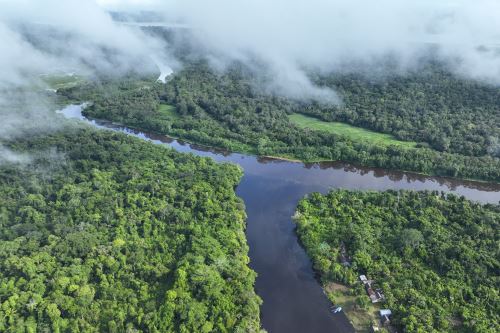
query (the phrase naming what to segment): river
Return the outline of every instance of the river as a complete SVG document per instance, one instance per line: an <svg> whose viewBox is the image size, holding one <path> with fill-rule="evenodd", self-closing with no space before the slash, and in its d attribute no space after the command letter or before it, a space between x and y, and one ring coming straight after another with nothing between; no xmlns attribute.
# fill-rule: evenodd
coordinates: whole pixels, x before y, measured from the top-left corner
<svg viewBox="0 0 500 333"><path fill-rule="evenodd" d="M256 284L256 291L263 300L261 311L262 326L270 333L294 333L353 332L353 329L343 312L332 314L329 309L331 305L315 277L311 262L304 250L299 244L291 217L299 200L308 193L316 191L324 193L334 188L373 190L399 189L422 190L435 190L454 193L475 201L494 203L500 202L500 184L492 184L435 177L429 177L402 172L358 167L345 163L321 163L307 164L276 160L214 150L188 144L159 135L145 133L103 121L88 121L81 114L82 106L72 104L59 112L67 117L84 120L98 127L120 131L159 144L165 144L178 151L212 158L220 162L238 163L244 170L244 175L237 189L237 195L244 200L248 217L246 234L249 246L250 267L258 273Z"/></svg>

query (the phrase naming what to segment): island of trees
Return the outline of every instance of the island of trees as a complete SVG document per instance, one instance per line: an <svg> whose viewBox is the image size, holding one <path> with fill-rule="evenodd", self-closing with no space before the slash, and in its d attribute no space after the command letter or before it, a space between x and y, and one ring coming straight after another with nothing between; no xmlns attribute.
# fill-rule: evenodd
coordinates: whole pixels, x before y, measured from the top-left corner
<svg viewBox="0 0 500 333"><path fill-rule="evenodd" d="M45 135L33 135L5 144L13 151L29 156L23 164L7 163L0 165L0 332L259 332L259 299L254 291L255 274L248 266L244 205L233 191L243 173L238 167L184 154L121 134L108 131L78 128Z"/></svg>
<svg viewBox="0 0 500 333"><path fill-rule="evenodd" d="M446 195L438 192L389 191L383 192L335 190L325 195L313 193L299 203L295 217L298 234L312 260L325 288L333 283L348 287L358 309L373 307L358 277L363 274L375 282L374 290L379 287L385 298L376 309L390 308L392 325L404 332L500 332L500 303L499 288L500 254L498 245L500 240L500 205L482 205L451 194ZM334 290L330 295L335 303L337 295Z"/></svg>

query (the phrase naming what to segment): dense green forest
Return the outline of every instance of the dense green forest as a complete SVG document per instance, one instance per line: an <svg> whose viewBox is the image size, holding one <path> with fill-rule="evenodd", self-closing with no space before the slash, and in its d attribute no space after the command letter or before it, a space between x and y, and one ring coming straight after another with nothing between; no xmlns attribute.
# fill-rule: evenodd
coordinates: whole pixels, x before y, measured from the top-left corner
<svg viewBox="0 0 500 333"><path fill-rule="evenodd" d="M406 332L500 332L500 283L499 277L500 205L481 205L454 195L435 192L390 191L382 192L366 192L338 190L325 195L313 193L299 203L296 215L297 231L323 282L334 281L349 285L360 298L359 306L366 306L368 298L357 278L361 273L376 281L376 285L383 290L386 298L383 308L392 309L392 324ZM351 266L342 265L340 255L342 243Z"/></svg>
<svg viewBox="0 0 500 333"><path fill-rule="evenodd" d="M380 78L371 78L367 75L355 74L334 75L318 78L318 83L333 88L342 96L343 105L339 107L324 107L308 108L307 112L326 120L336 120L394 135L401 140L424 142L434 149L471 156L480 156L487 155L500 157L500 88L455 76L440 65L428 65L415 72L411 72L404 75L391 75Z"/></svg>
<svg viewBox="0 0 500 333"><path fill-rule="evenodd" d="M429 174L500 182L500 160L497 156L500 106L497 89L475 83L464 83L440 73L380 79L374 83L352 75L334 75L329 79L317 78L337 88L345 100L342 106L328 106L313 102L305 102L269 95L256 88L255 80L245 68L235 66L220 74L214 72L204 62L188 64L165 85L132 78L116 81L104 79L73 87L59 90L59 95L70 101L93 101L92 105L85 110L85 116L106 119L208 145L235 151L300 159L304 161L340 160L368 166L412 171ZM414 149L401 145L381 145L368 141L355 140L344 135L330 132L301 128L290 121L289 115L297 113L312 115L325 120L339 120L359 126L394 134L396 138L418 142ZM160 103L175 106L177 112L161 112ZM480 100L475 108L464 99L471 95L471 101ZM463 105L458 111L455 105Z"/></svg>
<svg viewBox="0 0 500 333"><path fill-rule="evenodd" d="M243 173L238 167L184 154L121 134L107 131L78 128L47 135L29 137L8 143L9 149L33 156L23 165L4 163L0 168L0 332L259 332L259 300L254 291L255 274L248 266L244 205L233 191Z"/></svg>

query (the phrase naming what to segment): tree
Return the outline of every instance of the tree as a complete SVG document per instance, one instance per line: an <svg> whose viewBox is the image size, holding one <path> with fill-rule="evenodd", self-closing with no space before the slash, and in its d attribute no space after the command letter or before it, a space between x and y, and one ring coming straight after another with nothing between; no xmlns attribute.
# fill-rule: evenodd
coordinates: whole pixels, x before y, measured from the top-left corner
<svg viewBox="0 0 500 333"><path fill-rule="evenodd" d="M407 247L413 249L417 248L420 244L420 243L424 241L424 237L420 231L416 229L412 228L408 228L402 230L399 236L399 241L403 249Z"/></svg>

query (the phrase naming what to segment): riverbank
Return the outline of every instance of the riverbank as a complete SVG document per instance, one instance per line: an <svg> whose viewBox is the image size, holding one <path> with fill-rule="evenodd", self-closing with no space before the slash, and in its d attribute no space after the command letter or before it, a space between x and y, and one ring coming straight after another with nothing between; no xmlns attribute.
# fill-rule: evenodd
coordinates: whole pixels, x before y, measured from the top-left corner
<svg viewBox="0 0 500 333"><path fill-rule="evenodd" d="M126 129L135 131L142 136L146 135L154 139L159 137L165 143L169 144L175 140L183 145L189 145L195 150L208 152L225 156L233 154L242 154L252 156L264 162L271 161L278 161L296 164L298 166L302 165L308 168L318 167L322 169L337 168L341 168L345 170L357 170L363 174L371 172L375 175L383 175L388 173L392 174L391 178L401 180L403 175L408 178L408 181L419 181L424 182L427 178L432 178L441 185L451 188L455 188L460 184L469 188L474 188L483 191L495 191L500 188L500 183L483 181L472 179L463 179L433 175L408 171L402 171L370 167L364 167L354 164L338 161L311 160L306 162L286 156L259 156L256 151L251 149L231 150L224 149L204 144L199 144L192 140L187 140L170 135L151 133L145 134L141 128L137 126L129 126L116 122L85 117L82 112L86 103L80 104L71 104L58 111L68 118L73 118L83 120L87 119L95 125L100 125L105 128L111 127L117 130L121 130ZM500 199L492 202L497 203Z"/></svg>
<svg viewBox="0 0 500 333"><path fill-rule="evenodd" d="M149 91L142 90L144 84L138 84L137 79L107 82L103 84L91 83L83 89L64 89L57 92L69 100L93 100L93 106L84 112L89 117L114 121L138 128L179 138L197 144L260 156L275 156L310 163L321 161L346 161L356 165L397 170L407 170L420 174L500 183L500 159L485 155L475 156L436 150L421 144L399 141L386 135L347 125L337 126L329 122L325 130L312 130L299 126L288 118L292 110L274 111L274 101L265 99L257 102L253 99L245 100L256 109L227 111L235 107L227 105L228 101L224 98L204 101L203 105L197 105L200 95L184 101L184 95L173 98L180 92L175 88L183 83L177 74L168 85L149 83ZM172 117L172 112L162 112L162 107L165 103L176 109L177 117ZM208 87L195 85L184 88L187 95L196 87L202 91ZM264 103L270 112L263 112L260 103ZM208 94L215 93L212 89Z"/></svg>
<svg viewBox="0 0 500 333"><path fill-rule="evenodd" d="M315 165L350 164L354 167L362 169L363 168L381 170L393 170L397 172L401 172L414 175L417 177L440 177L452 181L465 181L474 183L489 184L500 184L499 182L480 180L482 179L467 178L463 178L444 176L438 174L418 172L409 170L391 169L387 169L375 166L362 166L358 164L340 160L326 160L313 158L309 159L302 159L288 155L274 155L270 154L260 155L257 149L250 146L243 147L241 144L237 143L234 145L235 149L227 149L205 143L197 140L193 140L192 136L188 137L182 135L178 136L174 135L170 132L164 134L152 131L156 134L164 136L174 140L178 140L187 144L190 144L201 149L215 152L223 154L239 153L254 156L258 158L285 161L287 162L298 163L306 165ZM126 127L140 131L144 130L141 126L137 125L123 124L123 123L97 119L90 117L87 118L96 121L108 122L116 126ZM164 113L166 108L162 105L162 109ZM169 108L169 115L173 111Z"/></svg>
<svg viewBox="0 0 500 333"><path fill-rule="evenodd" d="M357 333L369 333L370 331L371 324L378 321L377 311L381 308L370 303L364 308L360 307L356 302L358 296L354 294L352 289L346 285L334 282L328 282L322 285L322 286L327 296L335 306L341 306Z"/></svg>

